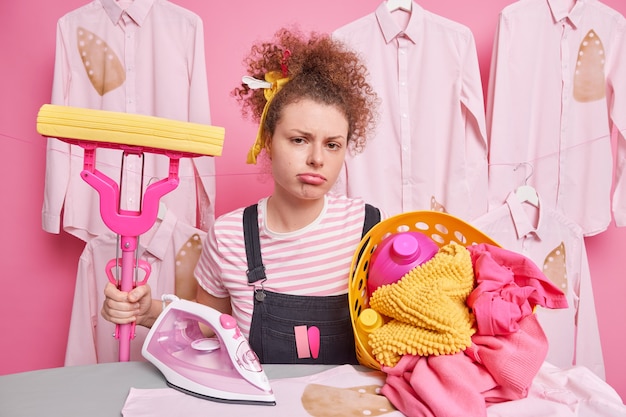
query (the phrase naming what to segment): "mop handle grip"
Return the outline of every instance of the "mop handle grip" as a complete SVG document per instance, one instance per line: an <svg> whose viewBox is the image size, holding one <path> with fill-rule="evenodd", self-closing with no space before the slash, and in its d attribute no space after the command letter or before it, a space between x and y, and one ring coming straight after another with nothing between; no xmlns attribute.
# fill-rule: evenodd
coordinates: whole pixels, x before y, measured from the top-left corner
<svg viewBox="0 0 626 417"><path fill-rule="evenodd" d="M130 284L122 281L125 277L123 272L121 280L116 272L114 276L113 270L117 271L122 270L123 258L117 258L109 261L106 266L105 270L109 281L122 291L129 291L141 285L145 285L151 273L151 265L146 261L141 259L137 260L133 257L133 271L136 273L138 268L144 271L143 279L140 280L135 277ZM114 335L116 339L120 341L120 361L128 361L130 358L130 342L135 336L135 330L136 322L128 324L117 324Z"/></svg>
<svg viewBox="0 0 626 417"><path fill-rule="evenodd" d="M121 285L120 278L113 274L113 270L117 267L121 269L122 258L118 258L116 259L112 259L108 262L106 266L106 270L107 276L110 282L115 285L119 289L121 289ZM138 262L135 262L134 268L139 268L143 270L145 275L142 280L137 280L133 284L133 288L147 283L149 276L151 272L151 266L146 260L139 259Z"/></svg>

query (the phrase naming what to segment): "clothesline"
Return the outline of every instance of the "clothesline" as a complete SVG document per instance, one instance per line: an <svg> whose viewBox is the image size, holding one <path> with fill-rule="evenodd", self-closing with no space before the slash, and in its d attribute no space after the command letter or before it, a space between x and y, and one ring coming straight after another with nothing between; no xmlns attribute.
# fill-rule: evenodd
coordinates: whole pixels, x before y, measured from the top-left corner
<svg viewBox="0 0 626 417"><path fill-rule="evenodd" d="M489 164L488 163L489 167L496 166L513 166L515 170L521 165L527 165L531 166L536 167L536 163L559 155L571 150L577 149L582 146L585 146L592 143L610 138L611 134L607 135L604 135L600 137L582 142L581 143L563 148L560 152L555 152L551 153L535 158L527 160L514 161L507 163L497 163ZM623 136L626 130L622 129L617 131Z"/></svg>
<svg viewBox="0 0 626 417"><path fill-rule="evenodd" d="M527 160L514 161L507 163L500 163L488 164L489 167L496 166L512 166L515 170L521 165L527 164L530 166L536 166L535 164L541 161L558 155L560 153L554 152L543 156ZM32 144L39 147L45 147L45 141L42 141L41 144L35 144L32 140L20 138L3 133L0 132L0 138L22 143ZM560 151L561 154L570 150L576 149L594 142L606 139L612 135L609 134L579 143L565 148ZM201 175L202 178L217 177L227 177L247 176L252 175L249 173L228 173L230 174ZM109 167L118 168L118 166L110 164L102 163L101 167ZM621 136L626 136L626 128L618 130ZM50 151L69 155L69 153L54 149ZM139 174L139 171L136 172L131 169L127 169L126 172ZM193 178L193 176L180 175L180 178Z"/></svg>

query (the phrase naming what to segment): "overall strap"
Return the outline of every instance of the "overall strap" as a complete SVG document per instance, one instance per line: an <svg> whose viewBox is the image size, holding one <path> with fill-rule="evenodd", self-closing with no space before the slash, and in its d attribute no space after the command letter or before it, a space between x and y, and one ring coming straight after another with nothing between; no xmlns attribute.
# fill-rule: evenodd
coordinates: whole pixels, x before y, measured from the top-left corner
<svg viewBox="0 0 626 417"><path fill-rule="evenodd" d="M363 228L362 237L364 237L371 228L375 225L380 222L381 218L381 214L379 209L371 205L366 203L365 206L365 218Z"/></svg>
<svg viewBox="0 0 626 417"><path fill-rule="evenodd" d="M253 284L259 281L266 281L265 268L262 261L260 246L258 219L258 213L257 204L245 207L243 215L243 227L247 261L248 266L247 275L249 284Z"/></svg>

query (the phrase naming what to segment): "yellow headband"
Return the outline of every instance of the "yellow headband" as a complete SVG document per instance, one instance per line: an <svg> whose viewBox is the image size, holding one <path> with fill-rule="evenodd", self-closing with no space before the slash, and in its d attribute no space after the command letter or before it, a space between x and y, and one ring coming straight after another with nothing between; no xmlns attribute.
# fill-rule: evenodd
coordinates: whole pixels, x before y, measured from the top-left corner
<svg viewBox="0 0 626 417"><path fill-rule="evenodd" d="M255 142L249 151L247 157L247 164L256 164L257 157L265 145L263 130L268 109L273 98L289 80L289 77L284 77L281 71L272 71L265 74L265 82L248 76L243 76L242 81L252 89L263 88L266 102L260 118L259 126Z"/></svg>

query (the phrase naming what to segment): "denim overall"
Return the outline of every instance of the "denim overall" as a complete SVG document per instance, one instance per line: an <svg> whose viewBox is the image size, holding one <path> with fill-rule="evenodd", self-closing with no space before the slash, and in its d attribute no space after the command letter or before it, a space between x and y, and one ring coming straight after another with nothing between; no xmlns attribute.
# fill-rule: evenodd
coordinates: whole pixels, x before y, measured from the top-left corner
<svg viewBox="0 0 626 417"><path fill-rule="evenodd" d="M244 233L248 266L248 284L254 287L254 306L249 338L249 343L259 358L261 363L268 364L357 364L347 293L336 296L306 296L283 294L265 290L262 284L267 279L262 261L259 237L257 204L246 208L243 215ZM298 358L295 331L295 326L317 326L320 334L319 357ZM367 203L363 232L363 236L374 225L380 221L380 211Z"/></svg>

